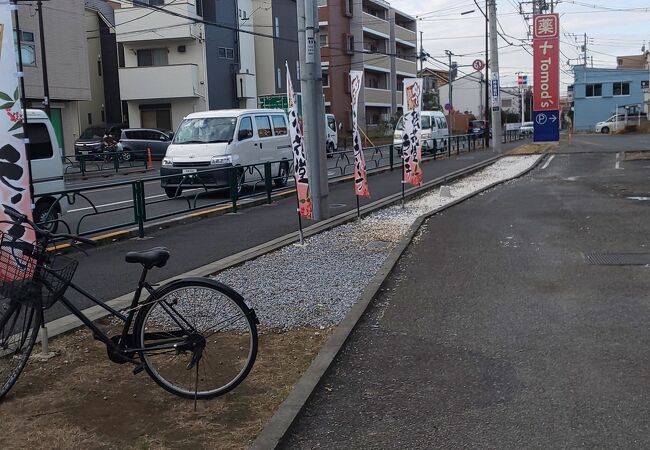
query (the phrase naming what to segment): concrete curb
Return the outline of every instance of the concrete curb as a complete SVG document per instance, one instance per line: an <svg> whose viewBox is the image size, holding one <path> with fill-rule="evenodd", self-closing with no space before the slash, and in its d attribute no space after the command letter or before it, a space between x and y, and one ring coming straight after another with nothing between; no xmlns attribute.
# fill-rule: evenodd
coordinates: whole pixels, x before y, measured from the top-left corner
<svg viewBox="0 0 650 450"><path fill-rule="evenodd" d="M251 450L268 450L277 448L293 425L309 399L356 326L387 277L391 272L404 252L408 247L424 222L432 216L480 194L496 186L518 178L532 171L539 165L546 155L539 155L537 161L530 167L510 178L493 183L484 188L460 198L417 218L410 228L407 234L393 250L377 273L366 287L359 299L323 346L318 354L271 419L249 448Z"/></svg>
<svg viewBox="0 0 650 450"><path fill-rule="evenodd" d="M299 235L296 231L227 257L176 276L164 280L156 284L161 285L180 278L200 276L208 276L238 265L262 255L299 241ZM412 197L450 180L462 177L475 172L491 164L504 155L497 155L486 160L427 182L420 187L407 189L404 197ZM356 210L352 210L304 228L304 236L308 237L326 230L356 219ZM48 334L51 338L79 327L83 323L75 316L71 314L47 323ZM366 215L374 211L401 201L401 193L397 193L360 207L361 215ZM124 308L130 304L134 293L131 292L106 302L110 306L116 309ZM101 306L93 306L83 310L84 314L94 321L106 316L108 313Z"/></svg>

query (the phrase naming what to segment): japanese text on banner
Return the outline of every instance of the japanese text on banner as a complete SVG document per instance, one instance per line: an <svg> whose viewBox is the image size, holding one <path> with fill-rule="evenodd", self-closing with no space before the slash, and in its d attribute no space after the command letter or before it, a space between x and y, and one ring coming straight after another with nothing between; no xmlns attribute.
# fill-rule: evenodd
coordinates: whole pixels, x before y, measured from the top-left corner
<svg viewBox="0 0 650 450"><path fill-rule="evenodd" d="M559 110L560 94L559 72L560 66L559 18L558 14L535 15L533 23L534 27L533 49L534 53L534 73L535 87L533 97L533 111L548 111Z"/></svg>
<svg viewBox="0 0 650 450"><path fill-rule="evenodd" d="M355 158L354 169L354 183L356 195L361 196L370 197L370 194L367 180L365 159L358 127L358 113L357 113L359 93L362 85L362 81L363 71L350 71L351 93L352 123L354 158Z"/></svg>
<svg viewBox="0 0 650 450"><path fill-rule="evenodd" d="M298 116L296 99L291 80L291 76L288 65L286 63L287 90L287 94L289 109L289 127L292 149L294 165L294 173L299 205L299 212L301 216L311 219L313 216L313 206L311 200L308 180L307 163L304 145L304 140L302 130L302 126Z"/></svg>
<svg viewBox="0 0 650 450"><path fill-rule="evenodd" d="M423 176L421 168L421 118L422 78L408 78L404 80L404 95L403 106L404 116L403 121L404 125L402 133L402 154L404 169L404 181L414 186L419 186L422 182Z"/></svg>
<svg viewBox="0 0 650 450"><path fill-rule="evenodd" d="M19 79L16 75L17 71L14 38L11 13L8 2L0 0L0 204L6 204L31 218L31 199L29 169L24 138L22 105L20 100ZM33 243L34 237L33 229L18 227L5 223L0 223L0 230L4 232L11 232L11 237L6 236L3 242L4 247L10 245L13 238L17 238ZM0 220L5 221L10 220L0 206ZM0 273L16 273L6 268L0 268ZM18 264L17 259L15 262L2 260L2 264Z"/></svg>

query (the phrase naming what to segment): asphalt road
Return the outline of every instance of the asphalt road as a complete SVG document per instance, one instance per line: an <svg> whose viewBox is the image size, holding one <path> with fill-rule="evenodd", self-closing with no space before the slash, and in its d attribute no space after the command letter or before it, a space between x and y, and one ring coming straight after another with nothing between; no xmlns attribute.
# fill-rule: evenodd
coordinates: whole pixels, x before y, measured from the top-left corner
<svg viewBox="0 0 650 450"><path fill-rule="evenodd" d="M133 290L139 276L139 266L124 264L124 256L127 251L142 250L161 245L169 247L173 255L165 268L152 270L149 281L156 282L180 274L298 230L296 215L295 197L291 196L267 205L243 209L239 213L206 218L199 221L166 228L162 227L143 240L132 239L89 250L87 255L71 254L81 262L75 276L75 282L101 299L110 300ZM493 157L494 153L490 149L465 154L447 159L426 162L423 166L424 180L437 178ZM373 201L401 191L401 173L398 169L369 177L369 185ZM329 195L332 215L355 209L356 205L354 192L350 181L330 186ZM68 313L60 304L49 310L48 321ZM81 307L92 306L88 301L68 290L68 295ZM312 221L304 221L304 226L308 226ZM362 205L368 201L363 198Z"/></svg>
<svg viewBox="0 0 650 450"><path fill-rule="evenodd" d="M409 247L312 397L282 448L301 449L483 448L492 449L551 448L650 448L650 379L650 334L648 330L650 279L648 267L587 265L584 252L650 252L647 229L650 222L649 161L630 161L616 167L616 155L609 153L587 154L559 154L526 177L498 187L429 219L419 239Z"/></svg>

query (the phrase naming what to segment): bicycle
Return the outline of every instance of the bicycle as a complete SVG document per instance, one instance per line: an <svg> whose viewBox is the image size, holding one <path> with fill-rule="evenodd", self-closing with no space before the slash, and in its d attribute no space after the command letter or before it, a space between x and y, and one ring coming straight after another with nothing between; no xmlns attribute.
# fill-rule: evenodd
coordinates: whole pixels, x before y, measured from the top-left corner
<svg viewBox="0 0 650 450"><path fill-rule="evenodd" d="M196 400L214 398L232 390L246 378L254 364L258 349L257 318L255 311L247 306L242 296L228 286L207 278L187 278L176 280L155 288L146 281L147 273L155 267L164 267L170 256L169 250L161 246L145 251L126 253L126 263L142 264L142 272L130 306L123 311L118 311L72 282L78 264L76 260L48 251L48 246L55 241L68 240L76 247L79 243L94 246L95 242L86 238L69 234L55 234L41 228L18 211L4 205L5 212L12 221L0 221L13 225L7 233L0 231L0 400L6 395L18 379L34 347L40 326L44 321L44 311L59 301L90 330L95 338L106 345L108 358L116 364L135 364L134 375L144 371L162 388L181 397ZM111 337L93 322L63 294L70 288L106 310L108 314L124 323L121 333ZM37 240L31 244L16 237L24 235L25 225L34 230ZM139 301L144 290L148 293L147 300Z"/></svg>

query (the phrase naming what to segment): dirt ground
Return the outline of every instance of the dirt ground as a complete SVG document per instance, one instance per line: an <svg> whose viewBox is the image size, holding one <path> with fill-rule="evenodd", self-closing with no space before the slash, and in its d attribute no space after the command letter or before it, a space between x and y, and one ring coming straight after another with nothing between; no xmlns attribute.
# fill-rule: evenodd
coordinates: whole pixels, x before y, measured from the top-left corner
<svg viewBox="0 0 650 450"><path fill-rule="evenodd" d="M118 365L108 361L103 343L91 339L89 332L84 329L53 340L49 348L58 355L45 363L32 359L12 390L0 403L0 449L40 448L57 449L80 448L107 449L213 449L244 449L261 430L316 355L331 330L305 329L287 332L260 331L258 356L252 372L240 386L222 397L198 403L197 412L193 408L193 401L178 398L161 389L144 371L134 376L130 364ZM34 353L41 352L40 346L35 346Z"/></svg>

